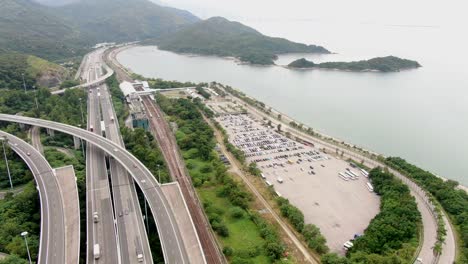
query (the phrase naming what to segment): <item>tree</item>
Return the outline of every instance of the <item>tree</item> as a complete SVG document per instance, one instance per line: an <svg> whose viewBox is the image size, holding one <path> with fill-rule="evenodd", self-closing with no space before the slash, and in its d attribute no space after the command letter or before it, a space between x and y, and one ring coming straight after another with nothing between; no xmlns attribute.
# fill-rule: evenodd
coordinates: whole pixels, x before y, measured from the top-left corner
<svg viewBox="0 0 468 264"><path fill-rule="evenodd" d="M2 260L0 260L0 264L28 264L29 262L27 260L23 259L16 255L9 255L9 256Z"/></svg>
<svg viewBox="0 0 468 264"><path fill-rule="evenodd" d="M282 115L280 114L279 113L277 117L280 121L282 119Z"/></svg>
<svg viewBox="0 0 468 264"><path fill-rule="evenodd" d="M278 124L277 127L278 132L281 132L281 126L282 128L281 124Z"/></svg>

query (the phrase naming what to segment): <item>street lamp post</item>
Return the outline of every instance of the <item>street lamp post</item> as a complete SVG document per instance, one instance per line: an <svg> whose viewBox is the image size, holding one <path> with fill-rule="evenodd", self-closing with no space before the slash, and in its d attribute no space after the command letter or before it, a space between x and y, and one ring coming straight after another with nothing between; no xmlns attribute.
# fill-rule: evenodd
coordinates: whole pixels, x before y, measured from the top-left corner
<svg viewBox="0 0 468 264"><path fill-rule="evenodd" d="M146 226L147 232L149 235L149 226L147 208L147 203L146 198L144 198L145 200L145 214Z"/></svg>
<svg viewBox="0 0 468 264"><path fill-rule="evenodd" d="M35 91L35 98L36 108L39 109L38 104L37 91L36 86L33 86L33 88Z"/></svg>
<svg viewBox="0 0 468 264"><path fill-rule="evenodd" d="M81 123L84 124L84 116L82 106L82 98L79 98L80 105L81 115Z"/></svg>
<svg viewBox="0 0 468 264"><path fill-rule="evenodd" d="M158 172L159 183L161 184L160 168L160 167L159 163L157 166Z"/></svg>
<svg viewBox="0 0 468 264"><path fill-rule="evenodd" d="M27 250L29 261L30 264L32 264L32 262L30 253L28 244L27 239L28 232L25 231L21 233L21 236L24 237L25 242Z"/></svg>
<svg viewBox="0 0 468 264"><path fill-rule="evenodd" d="M25 80L24 75L24 73L22 73L23 86L26 94L26 92L27 92Z"/></svg>
<svg viewBox="0 0 468 264"><path fill-rule="evenodd" d="M0 139L2 142L3 152L6 165L7 172L9 179L11 189L13 189L13 186L11 176L9 165L6 153L5 146L5 142L9 141L8 140L6 136L2 138L0 138Z"/></svg>

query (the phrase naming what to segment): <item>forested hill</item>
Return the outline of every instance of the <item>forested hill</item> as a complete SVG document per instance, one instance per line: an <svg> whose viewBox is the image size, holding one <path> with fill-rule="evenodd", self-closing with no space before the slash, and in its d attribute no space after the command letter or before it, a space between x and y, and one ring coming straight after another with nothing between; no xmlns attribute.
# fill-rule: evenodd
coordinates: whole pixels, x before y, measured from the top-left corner
<svg viewBox="0 0 468 264"><path fill-rule="evenodd" d="M4 49L38 56L50 60L55 60L72 57L83 54L96 43L107 41L118 42L141 40L148 38L155 38L175 31L185 25L193 23L200 19L186 11L160 6L146 0L82 0L72 1L64 0L64 5L54 7L42 5L32 0L0 0L0 49ZM61 0L52 1L56 4L60 4Z"/></svg>
<svg viewBox="0 0 468 264"><path fill-rule="evenodd" d="M75 24L81 32L87 32L95 42L120 42L142 40L150 38L155 38L165 34L173 32L188 24L192 24L200 20L197 17L186 11L168 7L160 6L147 0L79 0L74 3L58 7L54 9L59 15Z"/></svg>
<svg viewBox="0 0 468 264"><path fill-rule="evenodd" d="M23 78L22 74L24 74L25 84L29 89L33 86L51 87L58 86L63 81L68 78L70 74L68 70L61 66L39 58L34 56L22 54L15 52L8 52L0 50L0 89L6 88L9 89L23 89Z"/></svg>
<svg viewBox="0 0 468 264"><path fill-rule="evenodd" d="M17 51L24 53L32 54L49 59L56 59L66 57L71 57L83 52L83 47L87 45L86 38L80 37L80 32L73 26L55 14L48 8L40 5L29 0L0 0L0 48Z"/></svg>
<svg viewBox="0 0 468 264"><path fill-rule="evenodd" d="M168 50L181 53L190 53L206 55L231 56L239 58L243 61L255 64L273 64L277 54L298 52L305 53L331 53L321 46L312 45L308 45L292 42L282 38L275 38L266 36L255 30L240 23L230 21L220 17L215 17L198 22L172 34L166 36L157 42L159 49Z"/></svg>
<svg viewBox="0 0 468 264"><path fill-rule="evenodd" d="M388 56L386 57L380 57L374 58L367 60L356 61L350 62L325 62L316 64L303 58L297 60L290 63L287 67L294 68L314 68L333 69L351 71L369 71L392 72L396 72L402 70L415 68L422 67L419 63L415 61L404 59L399 58L394 56Z"/></svg>

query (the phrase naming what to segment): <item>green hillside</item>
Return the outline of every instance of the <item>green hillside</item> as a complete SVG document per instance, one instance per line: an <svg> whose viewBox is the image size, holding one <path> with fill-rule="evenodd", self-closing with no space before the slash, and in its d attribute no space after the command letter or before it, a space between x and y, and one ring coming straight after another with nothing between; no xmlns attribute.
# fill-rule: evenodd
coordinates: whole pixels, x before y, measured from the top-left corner
<svg viewBox="0 0 468 264"><path fill-rule="evenodd" d="M257 64L273 64L277 54L298 52L307 53L329 53L329 51L320 46L312 45L308 45L292 42L282 38L275 38L266 36L255 30L240 23L230 21L220 17L215 17L190 25L173 34L166 36L157 42L160 49L183 53L191 53L207 55L230 56L236 57L246 62Z"/></svg>
<svg viewBox="0 0 468 264"><path fill-rule="evenodd" d="M83 52L83 47L86 46L86 42L83 38L79 38L80 34L78 30L64 21L63 19L58 17L47 8L28 0L1 0L0 13L0 47L7 49L35 55L49 59L55 59L65 57L70 57Z"/></svg>
<svg viewBox="0 0 468 264"><path fill-rule="evenodd" d="M316 64L303 58L297 60L290 63L287 67L294 68L314 68L333 69L351 71L369 71L392 72L396 72L401 70L422 67L419 63L415 61L404 59L399 58L394 56L389 56L385 57L380 57L374 58L367 60L356 61L350 62L325 62Z"/></svg>
<svg viewBox="0 0 468 264"><path fill-rule="evenodd" d="M83 55L92 46L97 43L106 41L117 42L132 41L158 37L163 34L171 33L183 26L198 21L198 18L186 11L156 5L146 0L85 0L57 7L52 7L39 4L31 0L0 0L0 48L38 56L50 60L56 60Z"/></svg>
<svg viewBox="0 0 468 264"><path fill-rule="evenodd" d="M182 26L193 23L199 20L197 17L186 11L160 6L146 0L80 0L78 2L52 9L58 14L73 24L83 32L87 32L95 42L119 42L141 40L158 37L163 34L173 32Z"/></svg>
<svg viewBox="0 0 468 264"><path fill-rule="evenodd" d="M22 74L24 74L25 82L28 89L36 85L46 87L51 87L59 85L64 80L69 77L69 72L61 66L34 56L22 54L14 52L4 52L0 51L0 89L23 89L23 83Z"/></svg>

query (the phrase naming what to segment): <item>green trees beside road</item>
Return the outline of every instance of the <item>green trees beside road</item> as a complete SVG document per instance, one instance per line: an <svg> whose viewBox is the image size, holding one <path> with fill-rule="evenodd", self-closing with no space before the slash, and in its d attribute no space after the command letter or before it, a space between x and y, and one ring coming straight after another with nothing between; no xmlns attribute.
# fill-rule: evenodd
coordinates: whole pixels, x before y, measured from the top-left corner
<svg viewBox="0 0 468 264"><path fill-rule="evenodd" d="M414 198L410 193L409 188L392 174L381 170L381 168L375 168L369 172L369 178L372 182L375 192L381 196L380 213L376 215L367 228L362 236L358 237L353 241L354 245L347 253L347 258L341 258L334 254L328 254L322 257L322 263L326 264L371 263L379 264L394 263L398 264L409 263L413 258L416 249L418 245L419 236L419 232L421 225L421 217Z"/></svg>
<svg viewBox="0 0 468 264"><path fill-rule="evenodd" d="M245 186L230 175L214 150L215 142L212 128L205 122L200 111L206 111L198 100L178 99L170 99L158 94L157 101L162 109L168 116L169 121L177 123L176 139L181 150L194 185L200 197L209 221L223 247L223 252L231 263L246 263L250 264L257 263L279 263L286 250L275 227L263 219L253 208L251 195L247 190ZM289 263L288 260L280 263Z"/></svg>
<svg viewBox="0 0 468 264"><path fill-rule="evenodd" d="M39 196L34 184L31 180L25 187L23 191L14 196L11 195L7 195L4 200L0 200L0 221L1 225L0 232L0 252L17 255L24 259L28 258L24 240L20 235L22 231L28 231L28 242L33 260L37 258L39 243L39 235L40 211ZM15 257L11 257L11 261Z"/></svg>
<svg viewBox="0 0 468 264"><path fill-rule="evenodd" d="M461 243L459 246L461 251L459 255L458 263L468 263L468 195L465 191L456 189L458 183L451 180L445 181L431 173L409 163L403 159L396 157L390 157L385 159L386 164L404 174L413 180L433 195L441 205L445 211L449 214L451 221L455 226L458 232Z"/></svg>

